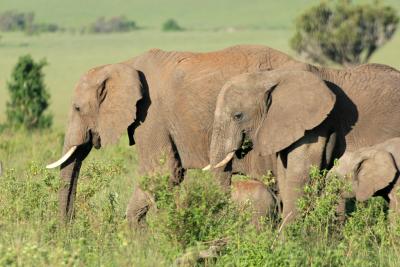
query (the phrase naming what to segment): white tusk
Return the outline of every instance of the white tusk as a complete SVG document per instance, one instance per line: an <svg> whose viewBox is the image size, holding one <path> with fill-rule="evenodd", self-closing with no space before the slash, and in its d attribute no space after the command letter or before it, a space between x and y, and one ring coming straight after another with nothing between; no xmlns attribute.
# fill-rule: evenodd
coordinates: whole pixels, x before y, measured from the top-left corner
<svg viewBox="0 0 400 267"><path fill-rule="evenodd" d="M208 165L203 168L202 167L202 171L206 171L211 169L211 165L210 164Z"/></svg>
<svg viewBox="0 0 400 267"><path fill-rule="evenodd" d="M228 153L226 157L224 158L226 159L224 159L216 165L215 164L214 168L219 168L226 165L233 157L235 155L235 151L231 151L233 152Z"/></svg>
<svg viewBox="0 0 400 267"><path fill-rule="evenodd" d="M60 159L53 163L47 165L46 168L49 169L55 168L59 166L69 159L73 153L74 153L77 148L77 146L74 146L70 148Z"/></svg>

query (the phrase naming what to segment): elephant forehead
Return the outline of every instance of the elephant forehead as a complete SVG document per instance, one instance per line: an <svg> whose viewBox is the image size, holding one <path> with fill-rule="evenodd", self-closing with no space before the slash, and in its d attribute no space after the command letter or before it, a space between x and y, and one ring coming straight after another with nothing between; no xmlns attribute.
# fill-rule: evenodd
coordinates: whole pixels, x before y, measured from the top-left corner
<svg viewBox="0 0 400 267"><path fill-rule="evenodd" d="M244 108L249 109L256 108L256 104L259 97L260 98L259 94L255 91L251 90L247 90L243 88L238 87L234 87L226 93L223 104L225 107L225 109L231 109Z"/></svg>

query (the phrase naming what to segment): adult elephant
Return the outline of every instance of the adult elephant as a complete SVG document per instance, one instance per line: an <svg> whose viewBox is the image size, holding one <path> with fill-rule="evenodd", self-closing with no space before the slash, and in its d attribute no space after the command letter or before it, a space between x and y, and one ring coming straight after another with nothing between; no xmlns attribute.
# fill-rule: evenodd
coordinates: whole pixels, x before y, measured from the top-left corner
<svg viewBox="0 0 400 267"><path fill-rule="evenodd" d="M232 77L250 71L266 71L285 66L289 67L298 63L285 54L264 46L235 46L220 51L208 53L170 52L154 49L125 62L107 65L91 69L80 79L75 89L64 142L63 155L59 160L47 166L51 168L61 166L61 175L63 183L59 193L59 201L61 217L66 220L70 219L73 213L73 203L75 197L78 177L81 165L93 146L97 148L106 145L115 143L123 133L128 133L131 145L136 143L139 159L139 173L150 174L157 171L166 171L171 174L171 185L179 184L184 177L185 169L202 167L209 163L209 151L216 98L223 84ZM149 205L149 195L137 186L127 208L128 221L135 223L146 213ZM161 167L159 163L162 156L167 162Z"/></svg>
<svg viewBox="0 0 400 267"><path fill-rule="evenodd" d="M235 77L225 84L217 99L210 152L210 164L217 173L231 172L236 161L252 162L247 165L252 167L248 170L253 176L262 175L271 166L274 174L277 178L280 196L282 200L284 218L292 219L296 214L296 202L302 194L302 188L308 178L310 165L315 165L321 168L331 168L334 158L338 158L346 151L353 151L359 148L380 143L387 139L400 136L400 72L384 65L368 64L351 69L337 70L304 65L304 70L297 71L283 70L243 74ZM254 148L246 154L243 150L243 142L250 139ZM219 175L229 180L229 176Z"/></svg>

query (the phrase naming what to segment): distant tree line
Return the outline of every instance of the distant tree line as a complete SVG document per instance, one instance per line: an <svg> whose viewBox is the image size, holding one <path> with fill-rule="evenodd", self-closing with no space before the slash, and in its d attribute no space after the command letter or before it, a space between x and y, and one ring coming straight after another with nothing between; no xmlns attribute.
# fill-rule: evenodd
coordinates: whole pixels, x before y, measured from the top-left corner
<svg viewBox="0 0 400 267"><path fill-rule="evenodd" d="M6 11L0 14L0 31L6 32L17 31L22 31L31 34L41 32L54 32L66 30L54 23L35 23L34 19L35 16L33 12L21 12L15 11L9 10L11 11Z"/></svg>
<svg viewBox="0 0 400 267"><path fill-rule="evenodd" d="M140 29L137 25L135 21L127 19L125 16L119 16L113 17L108 19L104 17L98 18L95 22L90 24L88 27L84 27L81 32L98 33L124 32ZM162 28L163 31L181 31L185 29L180 26L176 20L172 19L168 19L163 23Z"/></svg>
<svg viewBox="0 0 400 267"><path fill-rule="evenodd" d="M125 16L119 16L115 17L112 17L108 19L104 17L100 17L86 28L83 28L82 32L99 33L123 32L126 32L138 29L138 27L135 21L127 19Z"/></svg>
<svg viewBox="0 0 400 267"><path fill-rule="evenodd" d="M35 23L35 14L32 12L22 12L11 10L0 13L0 31L5 32L20 31L28 34L32 34L44 32L54 32L65 31L66 29L54 23ZM80 33L102 33L123 32L127 32L140 29L135 21L127 18L121 15L109 18L103 17L99 17L92 23L80 29ZM172 19L168 19L163 24L161 29L164 31L182 31L184 28L180 26L176 20ZM69 29L72 31L76 31L76 29Z"/></svg>

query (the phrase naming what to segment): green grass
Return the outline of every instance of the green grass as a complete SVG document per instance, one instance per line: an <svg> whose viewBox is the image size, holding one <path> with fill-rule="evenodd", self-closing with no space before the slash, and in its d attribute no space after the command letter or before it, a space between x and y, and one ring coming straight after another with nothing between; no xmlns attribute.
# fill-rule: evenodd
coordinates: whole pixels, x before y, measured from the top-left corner
<svg viewBox="0 0 400 267"><path fill-rule="evenodd" d="M385 206L379 199L361 205L345 225L337 224L332 214L332 206L336 196L331 193L316 197L314 187L300 204L313 207L303 214L303 220L279 235L272 222L267 222L264 230L259 234L250 226L241 224L245 218L231 210L230 204L223 202L219 208L228 215L217 221L207 211L214 205L206 200L218 197L219 193L210 189L210 177L197 172L191 173L193 191L185 185L171 193L160 192L169 197L161 199L162 212L153 214L149 230L138 233L131 233L124 218L125 209L135 181L139 178L136 172L137 161L135 148L127 146L128 141L124 138L118 146L92 151L84 164L78 186L77 216L74 224L66 228L59 227L57 215L58 172L45 170L44 166L60 155L63 138L63 131L74 85L85 71L94 66L122 61L155 47L170 50L210 51L238 44L263 44L294 55L287 43L292 33L294 17L302 10L319 1L296 0L268 1L264 0L246 1L237 0L203 1L188 0L138 1L73 0L67 1L33 0L0 0L0 11L9 10L34 11L38 22L54 22L66 27L79 29L103 15L108 17L123 15L136 21L142 30L118 34L83 35L71 32L28 36L21 33L1 33L0 46L0 124L4 121L5 103L7 99L6 83L19 56L29 53L36 59L45 57L50 64L44 70L51 95L51 111L55 116L54 130L33 133L4 131L0 133L0 160L4 163L5 174L0 177L0 266L168 266L186 249L186 245L213 238L229 236L231 241L218 260L208 265L228 266L400 266L400 225L390 227L383 211ZM393 39L373 56L372 61L400 68L400 36L398 32ZM176 19L186 32L161 32L162 23L169 18ZM182 204L191 198L198 200L188 206L177 207L170 199L179 195ZM400 2L396 0L387 1L400 10ZM336 184L328 184L333 190ZM221 228L230 225L225 232ZM231 217L240 219L236 223ZM184 221L192 217L194 221Z"/></svg>
<svg viewBox="0 0 400 267"><path fill-rule="evenodd" d="M32 11L36 13L39 22L55 22L70 27L78 27L93 22L97 17L102 16L124 15L131 19L135 20L139 26L155 28L161 29L162 23L169 18L173 18L185 27L199 29L206 29L224 27L252 27L275 28L286 28L290 26L291 20L297 12L315 1L303 0L294 1L290 0L277 1L267 0L252 0L251 3L239 0L220 0L216 1L178 0L169 1L165 0L137 0L133 1L121 0L116 0L111 3L105 0L87 0L83 6L80 0L65 1L61 0L54 1L42 0L27 1L21 0L3 0L0 4L0 10L17 9L25 11Z"/></svg>
<svg viewBox="0 0 400 267"><path fill-rule="evenodd" d="M400 217L390 225L386 213L387 206L381 197L364 203L358 203L355 212L351 214L345 224L339 223L334 213L339 192L345 188L343 182L334 178L327 179L315 168L311 170L311 182L304 190L305 196L299 203L301 217L280 232L275 221L270 219L264 221L262 230L257 232L249 222L249 214L239 213L223 192L219 191L211 175L198 171L192 171L182 185L171 192L168 188L166 175L144 178L156 196L157 213L154 209L148 216L149 228L136 232L131 232L124 217L125 209L135 180L140 179L135 172L137 161L134 149L127 147L125 138L116 146L100 151L93 151L85 161L79 180L74 223L66 227L59 224L57 194L59 185L58 170L45 170L44 165L57 156L61 148L62 133L55 131L27 133L4 131L0 137L0 157L3 161L6 171L0 178L0 266L171 266L175 259L187 251L195 251L197 247L206 247L204 242L226 238L229 242L216 259L207 261L206 266L400 266Z"/></svg>
<svg viewBox="0 0 400 267"><path fill-rule="evenodd" d="M162 1L129 1L119 0L114 2L89 0L83 4L79 0L61 1L37 0L33 1L15 0L1 0L0 11L12 9L35 12L38 22L54 22L66 27L79 28L93 21L100 15L110 16L125 15L134 20L145 29L128 33L116 34L84 35L69 32L53 34L43 34L36 36L27 36L21 33L1 33L0 46L0 122L4 121L5 102L7 98L6 83L19 56L30 52L35 59L46 58L50 64L44 70L52 98L50 110L54 113L55 127L62 127L65 123L73 87L83 73L91 67L125 60L154 47L170 50L211 51L239 44L263 44L280 50L295 56L288 46L288 41L293 33L293 21L299 12L317 1L300 0L266 1L260 0L249 2L237 0L205 1L184 0ZM400 69L400 35L398 32L393 39L373 56L371 62L384 63ZM161 32L162 22L169 18L175 18L181 26L188 30L182 32ZM393 0L387 2L400 9L400 1Z"/></svg>
<svg viewBox="0 0 400 267"><path fill-rule="evenodd" d="M169 50L210 51L241 43L254 44L267 44L288 51L288 45L283 37L286 32L278 31L265 31L249 30L237 32L194 31L174 32L162 32L158 30L147 30L121 34L90 35L50 34L28 37L20 33L4 34L0 46L2 57L0 64L0 121L4 119L4 110L7 93L5 85L10 76L12 68L21 54L30 53L36 59L46 57L50 65L44 68L45 80L50 90L52 101L51 109L55 116L55 122L58 126L64 124L74 86L82 74L90 68L99 65L117 62L128 59L149 49L156 47Z"/></svg>

